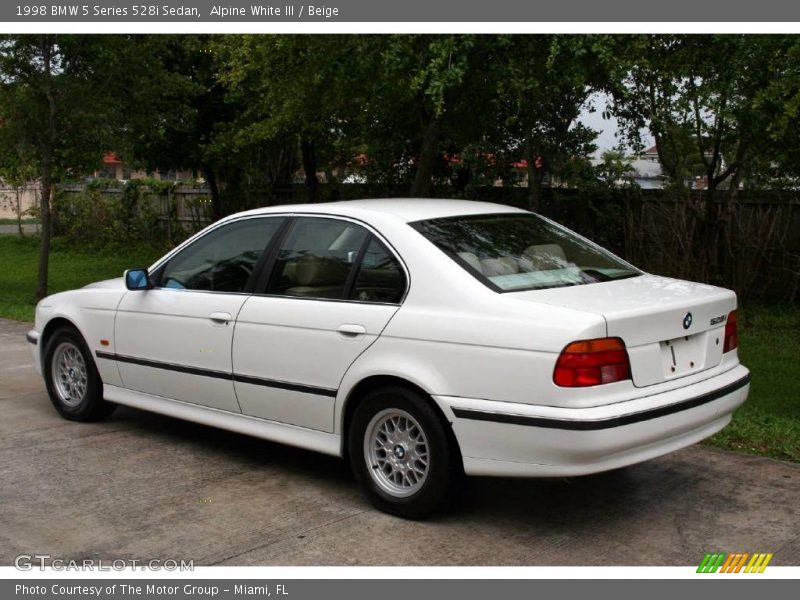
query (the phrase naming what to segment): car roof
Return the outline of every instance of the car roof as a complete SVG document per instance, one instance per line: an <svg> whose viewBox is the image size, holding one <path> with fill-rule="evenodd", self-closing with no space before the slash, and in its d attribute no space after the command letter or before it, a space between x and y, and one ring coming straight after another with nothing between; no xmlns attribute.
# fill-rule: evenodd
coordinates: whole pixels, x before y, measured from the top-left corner
<svg viewBox="0 0 800 600"><path fill-rule="evenodd" d="M374 199L352 200L312 204L282 205L251 210L243 214L298 213L319 213L368 218L371 214L380 213L407 222L455 216L498 213L523 213L521 209L499 204L467 200L410 198L394 198L390 199Z"/></svg>

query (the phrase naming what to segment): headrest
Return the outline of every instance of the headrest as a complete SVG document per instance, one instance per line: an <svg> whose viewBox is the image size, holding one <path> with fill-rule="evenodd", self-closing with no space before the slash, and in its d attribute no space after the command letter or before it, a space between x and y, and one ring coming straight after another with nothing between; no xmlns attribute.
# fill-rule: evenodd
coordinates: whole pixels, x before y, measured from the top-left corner
<svg viewBox="0 0 800 600"><path fill-rule="evenodd" d="M471 267L480 273L482 272L481 262L475 254L470 252L459 252L458 256Z"/></svg>
<svg viewBox="0 0 800 600"><path fill-rule="evenodd" d="M332 258L324 258L311 255L306 255L297 260L295 264L295 279L298 285L305 286L319 286L343 283L346 279L349 266L340 259Z"/></svg>
<svg viewBox="0 0 800 600"><path fill-rule="evenodd" d="M485 259L481 261L482 269L483 274L487 276L499 276L515 274L519 272L519 266L516 260L510 256L504 256L502 257Z"/></svg>
<svg viewBox="0 0 800 600"><path fill-rule="evenodd" d="M529 246L523 253L523 259L527 259L530 264L522 265L527 270L544 270L560 268L564 268L568 263L563 248L557 244L542 244Z"/></svg>

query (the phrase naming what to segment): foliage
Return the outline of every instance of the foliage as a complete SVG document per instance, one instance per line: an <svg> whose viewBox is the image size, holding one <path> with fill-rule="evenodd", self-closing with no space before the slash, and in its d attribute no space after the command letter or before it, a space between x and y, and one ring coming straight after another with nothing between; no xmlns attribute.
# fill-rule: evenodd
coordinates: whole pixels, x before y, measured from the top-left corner
<svg viewBox="0 0 800 600"><path fill-rule="evenodd" d="M686 231L686 253L704 267L700 280L722 283L733 279L736 259L729 216L730 206L742 186L794 168L790 163L800 147L796 126L789 131L788 122L795 113L800 86L797 40L791 36L730 35L642 35L616 39L616 53L623 59L624 75L614 93L614 112L628 125L630 137L637 139L641 128L647 126L654 137L661 165L677 197L685 197L691 187L703 189L703 201L690 216Z"/></svg>
<svg viewBox="0 0 800 600"><path fill-rule="evenodd" d="M23 190L36 176L35 166L29 154L29 149L22 143L16 152L0 153L0 180L14 190L16 203L15 210L17 215L16 222L19 234L23 235L22 223L27 211L22 209L21 195ZM32 211L28 210L26 215L30 216Z"/></svg>
<svg viewBox="0 0 800 600"><path fill-rule="evenodd" d="M634 169L622 149L605 151L601 155L601 162L595 166L595 172L597 177L602 184L611 187L638 187L633 178Z"/></svg>
<svg viewBox="0 0 800 600"><path fill-rule="evenodd" d="M27 169L37 172L41 190L40 209L43 230L38 271L37 297L43 297L47 291L50 233L49 207L54 183L89 171L95 167L102 152L114 148L120 149L128 138L127 115L137 105L128 103L137 96L131 90L143 89L137 77L147 71L147 60L152 56L140 51L140 37L60 34L2 36L0 42L0 154L16 153Z"/></svg>
<svg viewBox="0 0 800 600"><path fill-rule="evenodd" d="M528 165L529 207L535 210L539 208L539 197L546 178L554 183L574 175L587 164L585 159L597 149L594 143L596 132L579 123L577 119L584 109L592 110L590 99L592 93L605 86L604 67L594 38L553 35L531 36L503 36L498 40L499 52L495 76L497 93L493 100L497 117L492 138L497 156L507 156L513 161L524 157Z"/></svg>
<svg viewBox="0 0 800 600"><path fill-rule="evenodd" d="M779 36L729 35L694 36L690 35L647 35L621 39L621 53L628 69L615 98L615 110L632 128L631 133L635 138L641 126L647 125L655 138L660 160L667 174L676 185L685 185L697 175L705 177L707 186L711 192L723 185L732 190L748 175L753 158L772 150L763 133L777 126L775 106L766 100L765 90L771 89L774 94L786 93L783 86L775 90L782 75L775 70L787 66L784 60L776 60L776 54L781 55L790 39ZM786 121L786 114L777 118Z"/></svg>
<svg viewBox="0 0 800 600"><path fill-rule="evenodd" d="M597 198L615 195L610 190L622 186L628 197L636 196L625 155L611 152L593 165L596 133L578 120L604 92L614 99L608 110L625 124L628 142L640 146L643 128L654 136L674 201L687 210L676 222L682 255L703 268L696 278L729 284L753 280L740 266L762 273L769 255L737 244L738 229L754 229L736 220L734 205L741 188L796 188L800 179L800 137L795 126L800 106L800 42L795 35L434 35L138 35L106 36L53 35L5 36L0 42L0 175L21 180L35 171L45 190L38 211L44 227L39 294L45 293L50 194L59 185L80 180L95 168L103 151L113 150L131 167L153 170L189 169L208 184L213 219L250 207L287 202L298 196L292 184L303 181L306 201L322 201L353 195L344 185L361 181L393 195L476 197L499 182L510 188L528 186L521 206L548 211L545 190L579 189ZM75 199L74 207L58 213L63 231L98 231L98 239L111 240L126 231L152 235L142 202L145 187L169 205L169 183L152 181L118 189L115 182L91 182L86 193L109 192L111 208L91 207L86 199ZM767 219L762 225L765 247L780 246L780 240ZM187 207L200 223L210 203L200 198ZM167 232L172 236L176 207L168 206ZM616 210L598 200L593 215ZM703 187L701 199L690 198L690 185Z"/></svg>
<svg viewBox="0 0 800 600"><path fill-rule="evenodd" d="M133 179L123 184L114 180L94 180L81 191L60 191L53 199L54 232L73 246L91 250L121 249L136 244L147 243L155 247L161 247L168 242L166 234L167 222L161 217L169 218L174 213L169 207L165 210L163 206L168 200L167 194L175 183L148 179Z"/></svg>

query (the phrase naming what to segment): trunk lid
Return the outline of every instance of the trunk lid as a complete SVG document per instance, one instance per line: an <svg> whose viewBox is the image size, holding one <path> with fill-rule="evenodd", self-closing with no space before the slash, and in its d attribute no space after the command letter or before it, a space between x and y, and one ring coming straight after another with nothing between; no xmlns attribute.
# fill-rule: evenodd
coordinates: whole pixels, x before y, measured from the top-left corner
<svg viewBox="0 0 800 600"><path fill-rule="evenodd" d="M650 275L643 275L623 280L518 293L517 297L594 313L602 316L606 322L608 336L621 338L628 348L634 385L641 387L692 374L719 365L722 359L726 316L736 307L736 296L732 291L713 286Z"/></svg>

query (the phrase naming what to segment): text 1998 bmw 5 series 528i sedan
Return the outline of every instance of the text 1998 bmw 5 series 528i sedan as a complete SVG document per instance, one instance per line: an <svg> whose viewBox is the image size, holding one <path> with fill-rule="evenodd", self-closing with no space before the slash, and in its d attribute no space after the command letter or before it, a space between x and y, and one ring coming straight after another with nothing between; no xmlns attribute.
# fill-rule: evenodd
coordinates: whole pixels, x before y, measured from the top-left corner
<svg viewBox="0 0 800 600"><path fill-rule="evenodd" d="M124 276L46 298L37 305L35 328L27 334L54 407L67 419L96 420L122 404L347 458L369 498L380 509L407 517L421 517L442 506L463 474L532 477L588 474L640 462L698 442L723 428L749 392L749 371L737 359L736 294L723 288L649 275L554 222L522 210L488 203L438 200L371 200L260 209L231 216L200 232L147 269L130 269Z"/></svg>

